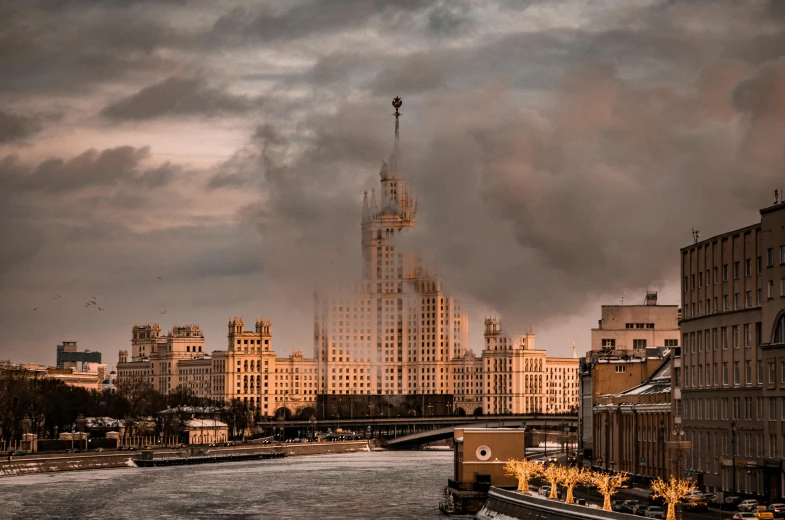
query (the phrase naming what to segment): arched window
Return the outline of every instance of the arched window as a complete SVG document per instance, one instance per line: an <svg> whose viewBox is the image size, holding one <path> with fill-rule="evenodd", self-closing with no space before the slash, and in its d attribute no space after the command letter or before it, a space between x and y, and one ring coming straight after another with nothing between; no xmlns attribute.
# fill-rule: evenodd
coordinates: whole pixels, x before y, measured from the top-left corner
<svg viewBox="0 0 785 520"><path fill-rule="evenodd" d="M778 317L775 323L773 338L772 343L776 344L780 344L785 343L785 313L781 313Z"/></svg>

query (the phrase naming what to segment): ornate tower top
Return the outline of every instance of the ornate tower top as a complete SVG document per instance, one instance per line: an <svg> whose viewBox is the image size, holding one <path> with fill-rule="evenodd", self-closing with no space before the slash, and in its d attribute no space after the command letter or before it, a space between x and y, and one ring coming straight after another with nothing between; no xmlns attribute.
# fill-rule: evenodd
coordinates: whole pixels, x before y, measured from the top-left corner
<svg viewBox="0 0 785 520"><path fill-rule="evenodd" d="M399 143L399 118L401 114L399 109L402 105L402 99L397 96L392 101L392 105L395 109L395 131L394 148L389 163L388 168L392 171L400 171L403 167Z"/></svg>

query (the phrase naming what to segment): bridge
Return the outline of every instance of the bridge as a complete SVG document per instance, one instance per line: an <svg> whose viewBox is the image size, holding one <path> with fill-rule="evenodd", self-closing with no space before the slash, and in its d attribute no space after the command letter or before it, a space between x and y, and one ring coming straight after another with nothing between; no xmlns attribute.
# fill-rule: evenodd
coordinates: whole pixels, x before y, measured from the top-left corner
<svg viewBox="0 0 785 520"><path fill-rule="evenodd" d="M441 440L449 439L453 437L454 429L459 427L468 428L498 428L505 427L522 428L522 423L520 419L500 419L498 420L484 421L480 422L476 421L463 424L457 424L445 427L432 429L393 438L384 442L384 446L391 449L406 449L425 444Z"/></svg>
<svg viewBox="0 0 785 520"><path fill-rule="evenodd" d="M342 419L304 419L286 420L280 418L269 421L258 422L257 426L271 435L278 433L283 434L284 438L305 437L311 432L343 429L345 431L351 431L381 440L391 447L404 448L451 438L455 427L524 427L530 431L549 432L553 435L562 433L565 427L572 432L576 431L578 418L574 415L528 415L437 416L431 417L373 417Z"/></svg>

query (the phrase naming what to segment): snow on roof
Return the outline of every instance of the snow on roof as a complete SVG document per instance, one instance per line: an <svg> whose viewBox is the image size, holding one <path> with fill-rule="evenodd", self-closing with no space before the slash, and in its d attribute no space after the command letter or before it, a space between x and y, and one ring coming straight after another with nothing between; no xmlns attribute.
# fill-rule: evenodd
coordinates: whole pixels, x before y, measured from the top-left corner
<svg viewBox="0 0 785 520"><path fill-rule="evenodd" d="M226 423L219 421L211 419L193 419L185 421L185 426L188 428L218 428L229 427Z"/></svg>

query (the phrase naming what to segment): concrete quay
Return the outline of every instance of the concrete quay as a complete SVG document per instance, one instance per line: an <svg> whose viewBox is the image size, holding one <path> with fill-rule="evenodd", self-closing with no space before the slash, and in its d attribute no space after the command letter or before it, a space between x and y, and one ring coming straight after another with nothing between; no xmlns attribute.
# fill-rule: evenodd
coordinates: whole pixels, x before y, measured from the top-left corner
<svg viewBox="0 0 785 520"><path fill-rule="evenodd" d="M99 469L136 467L135 460L141 457L141 452L104 452L96 453L20 456L12 459L0 461L0 478L21 475L59 471L69 471ZM297 456L365 451L370 451L372 445L366 440L356 441L328 442L324 443L276 444L267 445L249 444L228 447L204 448L205 451L224 455L233 454L277 452L290 456ZM164 457L181 456L181 452L170 449L154 450L154 457Z"/></svg>

